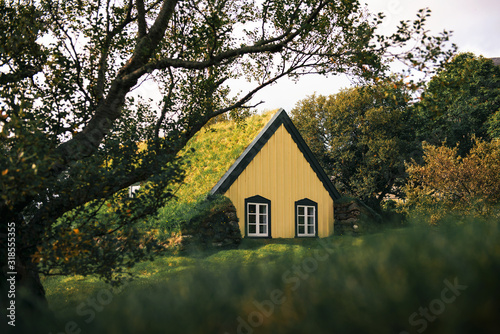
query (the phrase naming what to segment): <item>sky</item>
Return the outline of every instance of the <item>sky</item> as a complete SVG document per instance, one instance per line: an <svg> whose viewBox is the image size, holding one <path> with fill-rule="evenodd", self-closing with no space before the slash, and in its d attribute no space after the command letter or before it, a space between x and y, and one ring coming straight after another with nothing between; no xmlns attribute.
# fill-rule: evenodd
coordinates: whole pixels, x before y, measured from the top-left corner
<svg viewBox="0 0 500 334"><path fill-rule="evenodd" d="M445 30L454 32L450 40L457 45L459 52L472 52L477 55L482 55L486 57L500 57L500 0L364 0L371 12L384 12L386 17L380 32L388 34L394 31L397 24L402 20L415 19L418 10L426 7L430 8L432 12L426 26L433 35ZM255 96L252 102L265 101L256 108L260 111L282 108L289 112L295 106L297 102L315 93L319 95L329 95L337 93L340 89L349 87L350 81L345 76L325 77L316 75L304 77L295 83L287 79L283 79L273 86L266 88Z"/></svg>

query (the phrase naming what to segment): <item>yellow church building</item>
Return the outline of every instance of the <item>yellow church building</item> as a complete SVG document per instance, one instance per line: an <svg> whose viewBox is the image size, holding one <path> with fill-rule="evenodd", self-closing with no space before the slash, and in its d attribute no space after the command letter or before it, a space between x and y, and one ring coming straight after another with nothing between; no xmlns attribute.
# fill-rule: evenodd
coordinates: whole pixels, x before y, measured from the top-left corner
<svg viewBox="0 0 500 334"><path fill-rule="evenodd" d="M334 222L334 201L340 198L340 195L320 165L285 111L280 109L239 157L210 192L214 194L223 194L231 200L236 208L239 219L240 229L244 237L253 238L281 238L326 237L333 234Z"/></svg>

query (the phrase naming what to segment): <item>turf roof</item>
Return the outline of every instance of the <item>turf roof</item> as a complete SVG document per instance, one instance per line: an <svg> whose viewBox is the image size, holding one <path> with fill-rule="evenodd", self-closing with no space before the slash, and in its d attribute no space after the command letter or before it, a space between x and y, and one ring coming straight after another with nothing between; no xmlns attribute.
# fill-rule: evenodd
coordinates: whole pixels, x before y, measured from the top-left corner
<svg viewBox="0 0 500 334"><path fill-rule="evenodd" d="M186 177L184 182L180 187L176 194L179 199L183 202L192 202L207 194L217 183L220 179L270 120L277 110L273 110L260 115L255 115L247 118L239 123L232 121L221 122L202 128L188 143L182 154L186 155L190 162L190 166L186 171ZM192 148L195 151L187 154Z"/></svg>

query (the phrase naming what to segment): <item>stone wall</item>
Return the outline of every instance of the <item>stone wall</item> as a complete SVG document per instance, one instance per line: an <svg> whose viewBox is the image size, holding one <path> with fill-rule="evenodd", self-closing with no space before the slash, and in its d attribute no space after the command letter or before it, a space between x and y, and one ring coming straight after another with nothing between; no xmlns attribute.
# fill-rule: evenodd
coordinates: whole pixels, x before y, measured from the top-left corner
<svg viewBox="0 0 500 334"><path fill-rule="evenodd" d="M334 226L334 234L340 235L348 233L353 234L357 234L365 231L372 225L379 224L381 221L381 217L369 207L359 200L355 199L349 199L351 200L346 200L335 202L334 207L334 215L335 219Z"/></svg>
<svg viewBox="0 0 500 334"><path fill-rule="evenodd" d="M194 217L188 222L186 222L181 230L181 234L178 238L181 250L188 249L195 249L204 250L214 248L236 248L242 242L241 234L238 222L239 220L236 213L236 209L229 199L223 203L218 203Z"/></svg>

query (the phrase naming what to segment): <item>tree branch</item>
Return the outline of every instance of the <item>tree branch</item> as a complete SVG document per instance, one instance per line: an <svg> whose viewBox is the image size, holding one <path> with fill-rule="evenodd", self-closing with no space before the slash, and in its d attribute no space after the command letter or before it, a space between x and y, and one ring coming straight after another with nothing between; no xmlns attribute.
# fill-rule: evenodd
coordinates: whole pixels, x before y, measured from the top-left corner
<svg viewBox="0 0 500 334"><path fill-rule="evenodd" d="M136 4L138 15L138 39L140 39L144 37L147 33L146 15L145 11L144 2L143 0L136 0Z"/></svg>
<svg viewBox="0 0 500 334"><path fill-rule="evenodd" d="M114 27L111 31L107 32L104 42L102 47L98 65L98 70L96 84L94 88L94 95L98 103L102 100L104 95L105 77L106 72L107 68L107 58L109 54L110 49L113 38L123 31L127 25L131 23L135 19L131 16L133 4L132 0L129 0L127 7L127 11L125 17L121 23Z"/></svg>
<svg viewBox="0 0 500 334"><path fill-rule="evenodd" d="M66 43L63 43L71 58L72 58L76 68L76 82L79 88L85 99L89 104L93 105L93 102L87 91L83 88L83 81L81 77L82 69L80 59L74 43L73 39L60 21L52 6L51 1L48 4L49 11L56 25L59 29L66 37L71 47L71 51L68 47Z"/></svg>
<svg viewBox="0 0 500 334"><path fill-rule="evenodd" d="M27 67L27 68L10 73L0 73L0 85L5 85L11 83L17 82L19 81L33 76L42 70L41 66L33 67L31 66Z"/></svg>
<svg viewBox="0 0 500 334"><path fill-rule="evenodd" d="M147 63L163 36L174 11L176 5L179 0L164 0L160 12L148 34L139 40L132 56L129 60L119 71L116 77L112 82L106 98L99 104L92 118L82 131L76 135L70 140L60 145L57 149L57 155L60 159L54 163L52 167L53 173L58 174L65 170L71 161L76 161L89 156L95 152L105 136L111 130L113 123L121 114L121 109L125 102L125 97L130 90L137 82L140 76L127 76L127 74L143 66ZM116 27L107 38L109 44L114 32L120 27ZM102 61L105 61L108 50L102 52ZM125 23L119 26L124 27Z"/></svg>
<svg viewBox="0 0 500 334"><path fill-rule="evenodd" d="M159 118L156 123L155 128L155 139L159 139L159 133L161 126L161 125L165 119L167 111L170 106L170 103L174 87L175 87L176 82L172 73L171 69L168 69L171 82L168 88L168 92L166 97L164 100L164 104Z"/></svg>

